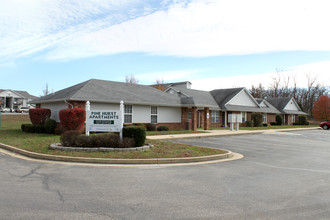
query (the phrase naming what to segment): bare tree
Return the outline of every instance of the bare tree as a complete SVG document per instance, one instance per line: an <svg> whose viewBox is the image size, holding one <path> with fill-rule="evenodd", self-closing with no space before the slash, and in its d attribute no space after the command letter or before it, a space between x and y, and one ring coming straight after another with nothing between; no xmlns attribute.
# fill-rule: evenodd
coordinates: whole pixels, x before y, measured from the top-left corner
<svg viewBox="0 0 330 220"><path fill-rule="evenodd" d="M44 90L43 91L43 95L45 96L49 94L50 94L48 87L48 83L46 83L46 86Z"/></svg>
<svg viewBox="0 0 330 220"><path fill-rule="evenodd" d="M260 84L256 87L252 85L252 88L250 90L251 95L255 98L265 98L266 96L265 90L261 83L258 83Z"/></svg>
<svg viewBox="0 0 330 220"><path fill-rule="evenodd" d="M129 74L131 75L126 75L125 78L125 82L131 84L138 84L139 81L137 80L133 74Z"/></svg>
<svg viewBox="0 0 330 220"><path fill-rule="evenodd" d="M165 83L164 79L158 79L158 77L153 85L152 85L153 87L162 91L165 91L167 89L166 82Z"/></svg>

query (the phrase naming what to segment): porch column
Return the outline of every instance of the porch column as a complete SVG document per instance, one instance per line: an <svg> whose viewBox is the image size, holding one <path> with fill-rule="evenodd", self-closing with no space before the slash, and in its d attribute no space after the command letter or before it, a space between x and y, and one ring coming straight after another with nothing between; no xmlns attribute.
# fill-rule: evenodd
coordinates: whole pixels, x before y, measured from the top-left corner
<svg viewBox="0 0 330 220"><path fill-rule="evenodd" d="M210 126L210 113L209 108L204 108L204 130L209 130Z"/></svg>
<svg viewBox="0 0 330 220"><path fill-rule="evenodd" d="M197 107L192 107L192 129L193 131L197 130L197 125L198 121L197 116L198 116L197 111Z"/></svg>

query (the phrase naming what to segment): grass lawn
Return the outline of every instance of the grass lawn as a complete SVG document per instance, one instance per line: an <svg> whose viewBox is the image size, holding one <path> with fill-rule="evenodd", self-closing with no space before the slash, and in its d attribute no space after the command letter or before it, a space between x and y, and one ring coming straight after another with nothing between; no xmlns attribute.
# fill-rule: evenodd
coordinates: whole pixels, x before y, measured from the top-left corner
<svg viewBox="0 0 330 220"><path fill-rule="evenodd" d="M280 126L262 127L239 127L240 130L263 130L280 129L297 128L304 128L315 127L319 127L319 125L282 125ZM212 130L230 130L230 127L225 127L227 128L221 127L217 127L213 128L209 128Z"/></svg>
<svg viewBox="0 0 330 220"><path fill-rule="evenodd" d="M55 135L25 133L20 130L21 124L31 122L24 120L16 120L15 118L3 120L0 129L0 143L9 145L26 150L45 154L69 156L81 157L104 158L138 159L157 158L175 158L190 157L203 156L226 153L227 151L196 146L183 144L179 144L162 141L146 140L146 143L155 145L155 147L147 151L125 152L94 152L90 153L76 152L67 152L51 150L48 148L51 143L60 143L60 137Z"/></svg>

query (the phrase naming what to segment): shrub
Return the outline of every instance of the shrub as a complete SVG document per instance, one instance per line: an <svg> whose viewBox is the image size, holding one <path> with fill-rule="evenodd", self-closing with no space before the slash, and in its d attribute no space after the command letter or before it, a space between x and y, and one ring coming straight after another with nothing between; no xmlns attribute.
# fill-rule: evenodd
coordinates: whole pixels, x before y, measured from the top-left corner
<svg viewBox="0 0 330 220"><path fill-rule="evenodd" d="M263 117L261 113L252 113L252 119L254 127L258 127L262 125L262 119Z"/></svg>
<svg viewBox="0 0 330 220"><path fill-rule="evenodd" d="M153 124L150 123L146 125L147 131L156 131L156 126L157 125Z"/></svg>
<svg viewBox="0 0 330 220"><path fill-rule="evenodd" d="M74 130L69 130L71 131L67 131L62 134L60 138L61 144L64 146L75 146L75 143L76 139L80 134L79 132Z"/></svg>
<svg viewBox="0 0 330 220"><path fill-rule="evenodd" d="M54 134L55 132L56 127L57 129L57 123L56 121L52 119L49 119L45 122L44 126L46 133L50 134Z"/></svg>
<svg viewBox="0 0 330 220"><path fill-rule="evenodd" d="M283 120L282 116L278 114L277 116L276 114L276 125L282 125L283 121Z"/></svg>
<svg viewBox="0 0 330 220"><path fill-rule="evenodd" d="M120 148L131 148L135 146L135 142L133 138L131 138L123 137L122 141L119 141L117 147Z"/></svg>
<svg viewBox="0 0 330 220"><path fill-rule="evenodd" d="M34 133L46 133L46 131L44 125L33 125L34 127Z"/></svg>
<svg viewBox="0 0 330 220"><path fill-rule="evenodd" d="M29 124L23 124L21 125L21 129L23 132L34 133L45 133L45 129L43 125Z"/></svg>
<svg viewBox="0 0 330 220"><path fill-rule="evenodd" d="M83 109L77 108L73 108L75 109L64 109L59 112L59 116L61 123L62 127L63 125L64 130L79 130L83 125L86 120L86 111Z"/></svg>
<svg viewBox="0 0 330 220"><path fill-rule="evenodd" d="M73 147L94 147L93 140L93 136L79 135L78 135L75 140L74 145L73 143Z"/></svg>
<svg viewBox="0 0 330 220"><path fill-rule="evenodd" d="M249 120L244 123L246 123L246 127L252 127L252 121Z"/></svg>
<svg viewBox="0 0 330 220"><path fill-rule="evenodd" d="M135 147L143 146L145 142L146 136L146 131L144 127L138 126L132 126L128 127L124 127L123 130L123 137L126 137L133 138L135 143Z"/></svg>
<svg viewBox="0 0 330 220"><path fill-rule="evenodd" d="M298 125L306 125L307 123L307 117L304 115L299 115L298 118Z"/></svg>
<svg viewBox="0 0 330 220"><path fill-rule="evenodd" d="M277 122L270 122L270 125L273 126L277 125Z"/></svg>
<svg viewBox="0 0 330 220"><path fill-rule="evenodd" d="M29 109L29 116L32 124L39 124L43 125L46 121L46 120L50 118L51 114L51 110L49 109L39 108L35 108L37 109Z"/></svg>
<svg viewBox="0 0 330 220"><path fill-rule="evenodd" d="M67 131L61 135L61 142L63 146L78 147L101 147L122 148L130 148L135 146L135 143L133 138L129 138L125 137L121 142L119 136L114 134L92 135L93 136L80 135L78 131Z"/></svg>
<svg viewBox="0 0 330 220"><path fill-rule="evenodd" d="M166 126L159 126L157 129L157 131L169 131L169 128Z"/></svg>
<svg viewBox="0 0 330 220"><path fill-rule="evenodd" d="M267 123L263 123L262 126L264 127L268 127L268 124Z"/></svg>
<svg viewBox="0 0 330 220"><path fill-rule="evenodd" d="M21 126L21 130L24 132L33 133L35 132L35 127L31 124L22 124Z"/></svg>

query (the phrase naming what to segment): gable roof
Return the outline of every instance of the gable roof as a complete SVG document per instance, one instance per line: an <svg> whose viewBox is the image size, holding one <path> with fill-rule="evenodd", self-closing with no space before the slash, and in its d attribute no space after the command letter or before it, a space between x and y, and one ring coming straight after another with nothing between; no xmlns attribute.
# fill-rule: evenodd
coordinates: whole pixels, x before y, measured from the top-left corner
<svg viewBox="0 0 330 220"><path fill-rule="evenodd" d="M75 85L46 96L41 97L38 99L31 102L36 104L41 103L47 103L63 101L67 100L82 101L87 101L109 103L118 103L122 100L128 104L133 104L167 106L181 106L181 102L180 98L171 95L163 92L152 87L143 85L136 84L132 84L110 81L94 79L89 80Z"/></svg>
<svg viewBox="0 0 330 220"><path fill-rule="evenodd" d="M185 105L199 107L208 107L214 109L220 110L219 106L212 96L209 91L198 90L190 89L178 88L174 88L170 87L165 91L169 91L171 89L180 94L182 104Z"/></svg>
<svg viewBox="0 0 330 220"><path fill-rule="evenodd" d="M225 105L234 97L241 91L245 88L232 88L230 89L219 89L210 91L211 94L217 103L220 107L222 109L226 109Z"/></svg>
<svg viewBox="0 0 330 220"><path fill-rule="evenodd" d="M281 112L268 102L264 99L256 98L254 99L259 103L260 107L264 110L262 111L266 113L271 113L280 114ZM264 103L267 107L262 106L262 103Z"/></svg>
<svg viewBox="0 0 330 220"><path fill-rule="evenodd" d="M0 89L0 93L6 91L10 91L16 94L17 95L23 97L21 98L31 99L35 99L39 97L31 95L29 93L25 91L21 91L8 89Z"/></svg>
<svg viewBox="0 0 330 220"><path fill-rule="evenodd" d="M36 96L34 96L25 91L19 91L15 90L15 92L28 99L32 99L31 100L39 98Z"/></svg>
<svg viewBox="0 0 330 220"><path fill-rule="evenodd" d="M301 114L306 115L308 114L302 111L301 110L299 106L296 102L292 97L278 97L276 98L267 98L266 101L268 102L281 112L281 113L286 114ZM286 110L285 108L287 105L291 100L293 101L299 110L298 111L294 110Z"/></svg>

